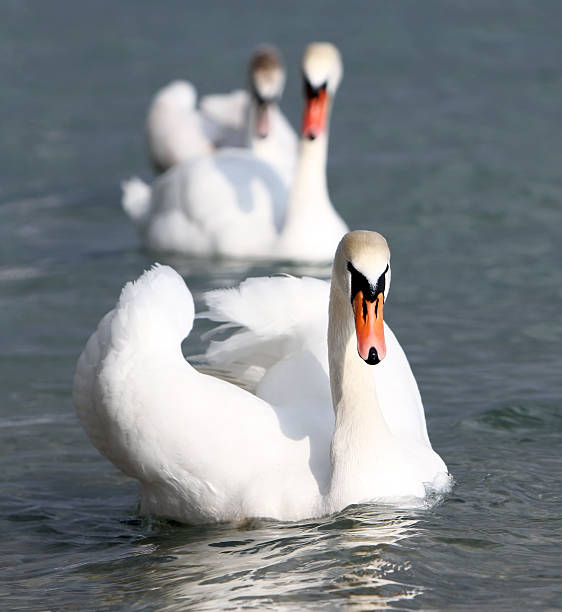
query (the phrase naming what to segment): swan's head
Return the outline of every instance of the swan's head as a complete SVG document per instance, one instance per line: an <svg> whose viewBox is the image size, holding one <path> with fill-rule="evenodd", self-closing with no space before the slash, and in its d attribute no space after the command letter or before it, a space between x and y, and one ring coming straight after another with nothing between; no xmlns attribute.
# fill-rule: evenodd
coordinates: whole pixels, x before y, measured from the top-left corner
<svg viewBox="0 0 562 612"><path fill-rule="evenodd" d="M269 115L271 105L277 103L283 92L285 81L285 68L280 54L276 48L268 45L257 47L251 58L249 70L250 90L256 109L256 121L255 130L258 137L263 138L267 137L270 127Z"/></svg>
<svg viewBox="0 0 562 612"><path fill-rule="evenodd" d="M391 279L390 260L390 252L385 238L377 232L360 230L346 234L338 245L334 261L332 283L349 301L351 309L350 315L354 317L358 353L365 362L372 365L379 363L385 357L386 351L383 320L383 306L388 294Z"/></svg>
<svg viewBox="0 0 562 612"><path fill-rule="evenodd" d="M302 131L302 137L313 140L326 130L331 99L337 90L343 74L343 67L340 54L337 48L329 43L312 43L306 49L303 57L302 66L304 83L305 103Z"/></svg>

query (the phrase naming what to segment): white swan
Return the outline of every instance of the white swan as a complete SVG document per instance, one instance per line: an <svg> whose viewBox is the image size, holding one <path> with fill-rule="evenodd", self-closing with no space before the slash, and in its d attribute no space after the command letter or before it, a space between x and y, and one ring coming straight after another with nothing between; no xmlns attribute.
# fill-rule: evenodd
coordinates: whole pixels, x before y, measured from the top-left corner
<svg viewBox="0 0 562 612"><path fill-rule="evenodd" d="M217 94L204 96L200 102L201 115L207 120L211 120L220 129L214 143L218 147L247 147L259 158L272 165L280 174L287 185L291 181L294 171L297 153L297 135L278 105L284 89L286 76L284 63L278 49L269 45L261 45L254 52L250 60L248 82L250 91L237 90L228 94Z"/></svg>
<svg viewBox="0 0 562 612"><path fill-rule="evenodd" d="M149 107L145 124L145 132L149 158L156 173L163 173L169 168L183 161L211 153L214 149L214 141L218 139L221 133L220 126L200 113L196 107L197 93L193 85L189 81L175 80L156 92Z"/></svg>
<svg viewBox="0 0 562 612"><path fill-rule="evenodd" d="M229 146L250 148L256 156L275 166L288 179L293 173L296 156L297 140L296 134L277 105L285 85L285 69L280 55L276 49L270 46L260 46L252 55L249 68L249 92L238 90L229 94L205 96L201 99L200 108L196 108L197 92L189 81L174 81L157 92L150 105L146 122L146 138L150 159L156 172L161 173L181 162L212 153L215 149Z"/></svg>
<svg viewBox="0 0 562 612"><path fill-rule="evenodd" d="M294 258L312 260L331 260L336 244L348 228L331 204L327 188L326 167L329 117L332 100L342 76L341 58L336 48L329 43L315 43L308 46L303 57L303 70L306 99L302 133L295 177L289 195L281 174L248 151L230 149L176 166L155 181L152 191L137 178L123 184L123 207L135 223L145 244L152 249L176 251L199 255L283 258Z"/></svg>
<svg viewBox="0 0 562 612"><path fill-rule="evenodd" d="M242 322L247 328L222 345L214 345L214 353L233 356L241 369L258 384L254 394L224 380L198 372L183 357L180 344L193 325L194 301L180 276L168 267L156 266L136 282L125 285L116 308L104 317L78 360L72 397L81 420L93 444L120 469L141 482L141 511L192 523L238 520L250 517L270 517L282 520L295 520L339 511L350 504L371 501L418 506L429 491L446 492L452 484L445 465L429 444L419 393L404 353L382 318L390 282L389 251L384 237L374 232L358 231L345 235L335 255L329 299L327 283L313 279L278 278L252 279L237 289L210 294L211 317ZM327 350L325 336L325 312L329 311ZM332 401L327 385L328 366Z"/></svg>

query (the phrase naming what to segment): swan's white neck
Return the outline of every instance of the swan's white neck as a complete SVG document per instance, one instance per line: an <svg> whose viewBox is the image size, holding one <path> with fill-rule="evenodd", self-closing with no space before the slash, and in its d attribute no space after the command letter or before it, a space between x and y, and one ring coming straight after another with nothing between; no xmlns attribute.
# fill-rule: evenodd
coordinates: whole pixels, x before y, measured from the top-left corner
<svg viewBox="0 0 562 612"><path fill-rule="evenodd" d="M327 209L331 207L327 184L326 169L328 142L328 136L327 131L321 134L314 140L310 140L301 138L299 146L299 155L293 185L289 196L286 222L287 232L298 221L311 216L321 214Z"/></svg>
<svg viewBox="0 0 562 612"><path fill-rule="evenodd" d="M372 477L381 469L380 458L392 442L392 436L380 408L372 368L377 366L368 365L358 356L353 314L350 302L336 286L333 278L330 298L328 340L330 379L333 406L335 413L335 426L331 449L332 475L329 502L333 508L340 508L368 497L372 489Z"/></svg>
<svg viewBox="0 0 562 612"><path fill-rule="evenodd" d="M327 133L323 133L313 141L301 139L299 147L299 154L293 183L289 196L285 221L276 249L277 254L295 258L318 259L327 259L331 258L338 241L346 229L338 214L333 209L328 192L326 174L326 165L328 141Z"/></svg>

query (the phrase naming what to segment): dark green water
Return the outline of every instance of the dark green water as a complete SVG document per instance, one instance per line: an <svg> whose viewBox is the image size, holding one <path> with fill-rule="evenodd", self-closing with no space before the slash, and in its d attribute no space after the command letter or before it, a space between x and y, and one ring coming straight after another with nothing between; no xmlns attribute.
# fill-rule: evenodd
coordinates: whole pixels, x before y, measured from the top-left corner
<svg viewBox="0 0 562 612"><path fill-rule="evenodd" d="M562 282L562 4L555 2L452 1L227 3L207 2L6 2L0 4L0 134L0 530L0 597L3 609L183 609L367 610L380 609L499 610L560 608L562 598L561 574ZM221 526L198 528L138 519L136 485L98 455L82 432L71 406L73 366L90 332L114 302L122 285L158 259L178 267L198 299L204 290L279 270L272 265L162 258L139 250L136 237L119 206L119 180L137 172L148 178L141 127L150 94L173 77L191 78L203 93L239 87L250 50L259 42L271 41L282 47L290 72L283 108L297 126L300 103L298 59L307 41L333 40L341 48L346 72L333 112L329 181L333 201L351 227L377 229L388 237L393 255L393 285L385 314L409 356L424 399L432 442L457 480L451 496L429 511L407 512L369 506L350 508L338 516L293 525L259 520L243 529ZM283 266L285 272L326 274L328 270ZM186 346L193 354L203 347L196 333Z"/></svg>

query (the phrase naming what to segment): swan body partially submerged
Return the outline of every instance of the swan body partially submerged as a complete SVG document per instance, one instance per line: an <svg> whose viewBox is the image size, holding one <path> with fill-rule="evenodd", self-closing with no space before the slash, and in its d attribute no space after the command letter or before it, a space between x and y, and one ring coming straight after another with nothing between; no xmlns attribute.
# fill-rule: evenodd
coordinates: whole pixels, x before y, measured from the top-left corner
<svg viewBox="0 0 562 612"><path fill-rule="evenodd" d="M375 232L352 232L342 239L335 256L331 283L308 278L275 278L249 279L237 289L214 292L208 296L209 318L243 327L231 337L209 346L207 371L215 371L221 378L200 372L182 356L181 343L192 327L194 315L193 298L180 276L169 267L157 266L123 289L116 307L102 319L80 357L75 374L73 399L80 419L94 446L120 469L141 482L141 511L190 523L202 523L260 517L293 520L330 514L355 503L374 502L421 505L428 493L449 491L451 480L446 467L429 442L420 395L403 350L382 318L390 281L390 255L384 238Z"/></svg>
<svg viewBox="0 0 562 612"><path fill-rule="evenodd" d="M347 226L331 203L327 187L326 172L329 118L332 101L342 76L341 58L336 48L329 43L315 43L308 46L303 57L303 71L305 87L305 109L297 163L290 189L285 178L278 168L250 150L228 149L176 166L157 179L151 189L146 185L143 198L131 196L139 193L139 178L123 183L123 207L136 225L145 245L152 249L174 251L203 256L231 256L329 261L339 240L347 230Z"/></svg>

